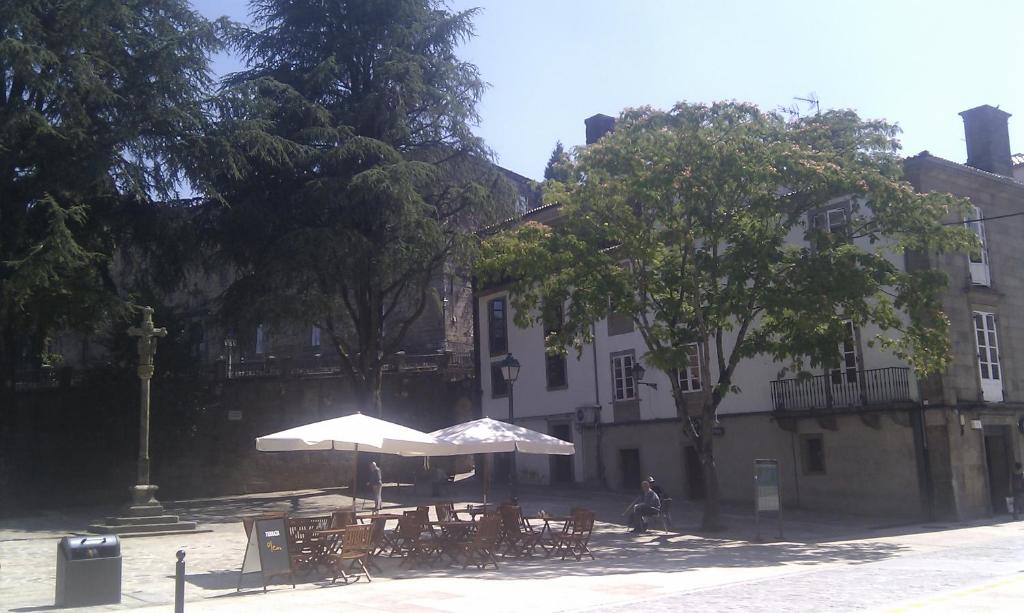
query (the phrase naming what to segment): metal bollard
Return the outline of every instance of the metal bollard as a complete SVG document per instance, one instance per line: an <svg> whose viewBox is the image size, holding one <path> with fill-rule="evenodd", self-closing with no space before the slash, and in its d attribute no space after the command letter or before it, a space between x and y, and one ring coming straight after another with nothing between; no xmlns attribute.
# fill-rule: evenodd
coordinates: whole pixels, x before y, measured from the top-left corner
<svg viewBox="0 0 1024 613"><path fill-rule="evenodd" d="M176 564L175 587L175 592L174 609L175 613L184 613L185 566L184 558L186 554L184 550L178 550L176 553L177 560Z"/></svg>

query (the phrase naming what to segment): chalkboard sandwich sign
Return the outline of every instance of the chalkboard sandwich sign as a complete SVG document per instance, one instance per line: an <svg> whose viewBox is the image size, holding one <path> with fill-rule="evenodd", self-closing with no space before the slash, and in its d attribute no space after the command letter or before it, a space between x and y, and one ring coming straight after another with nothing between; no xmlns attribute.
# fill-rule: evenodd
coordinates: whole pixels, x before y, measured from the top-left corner
<svg viewBox="0 0 1024 613"><path fill-rule="evenodd" d="M294 589L295 583L288 550L286 517L282 516L274 516L254 519L243 523L248 527L248 543L239 576L238 588L240 592L243 578L246 574L261 573L264 591L275 576L288 575Z"/></svg>

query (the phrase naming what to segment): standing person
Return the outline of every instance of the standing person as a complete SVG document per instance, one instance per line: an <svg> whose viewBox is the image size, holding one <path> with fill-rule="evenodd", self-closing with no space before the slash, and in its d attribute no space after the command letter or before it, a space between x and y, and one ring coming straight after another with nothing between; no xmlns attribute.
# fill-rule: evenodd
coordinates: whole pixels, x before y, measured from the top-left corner
<svg viewBox="0 0 1024 613"><path fill-rule="evenodd" d="M374 511L379 512L382 506L382 473L376 462L372 461L370 463L370 472L369 483L373 489L374 497Z"/></svg>
<svg viewBox="0 0 1024 613"><path fill-rule="evenodd" d="M631 532L636 533L645 532L647 529L646 517L660 512L661 504L660 499L656 493L652 490L649 481L641 481L641 494L631 508L630 522L632 526Z"/></svg>
<svg viewBox="0 0 1024 613"><path fill-rule="evenodd" d="M1024 471L1021 462L1015 462L1015 471L1011 480L1013 499L1013 519L1018 520L1022 512L1024 512Z"/></svg>

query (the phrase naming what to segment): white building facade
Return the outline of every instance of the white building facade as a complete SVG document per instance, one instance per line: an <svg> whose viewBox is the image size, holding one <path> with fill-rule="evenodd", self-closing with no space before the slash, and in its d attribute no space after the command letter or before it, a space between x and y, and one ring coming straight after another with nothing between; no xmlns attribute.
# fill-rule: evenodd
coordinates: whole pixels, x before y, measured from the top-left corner
<svg viewBox="0 0 1024 613"><path fill-rule="evenodd" d="M752 463L761 457L779 460L784 504L816 509L895 516L963 517L997 513L1004 468L1024 451L1024 388L1018 401L1004 397L1006 373L996 314L980 307L951 320L955 359L950 372L919 383L906 363L871 343L878 329L850 327L848 338L839 347L842 368L819 372L810 379L779 378L784 366L767 358L750 358L739 365L732 380L741 391L725 397L713 428L721 494L725 501L745 502L753 498ZM593 342L565 356L549 356L544 349L545 327L518 328L513 321L507 288L496 287L477 290L478 366L482 415L498 419L509 419L509 393L497 365L510 352L522 365L513 389L515 423L576 443L576 457L519 456L519 479L524 482L590 485L633 491L642 479L652 475L675 500L703 498L703 472L674 404L667 375L644 363L647 347L628 319L613 315L594 324ZM943 267L951 276L947 302L963 294L958 276L966 275L972 288L993 286L989 268L990 244L981 253L923 264ZM702 373L698 353L714 349L694 344L692 362L681 385L697 407L717 373ZM840 201L824 205L809 222L831 227L845 223L847 204ZM887 255L897 267L921 266L920 257L892 252ZM522 220L552 221L558 209L544 207L526 214ZM964 433L965 422L986 434L979 445ZM1010 196L1024 212L1024 193L1008 187ZM968 220L968 225L984 239L985 222ZM642 382L635 377L635 364L645 367ZM970 381L961 374L965 364L974 374ZM1019 433L1006 429L1020 419ZM973 174L979 170L946 162ZM950 385L966 388L950 395Z"/></svg>

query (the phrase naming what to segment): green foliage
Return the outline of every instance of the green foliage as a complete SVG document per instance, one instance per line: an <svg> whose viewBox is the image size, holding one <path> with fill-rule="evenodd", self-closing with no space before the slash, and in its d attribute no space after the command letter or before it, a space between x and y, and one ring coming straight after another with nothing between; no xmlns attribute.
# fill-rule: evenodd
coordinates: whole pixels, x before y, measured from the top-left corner
<svg viewBox="0 0 1024 613"><path fill-rule="evenodd" d="M94 325L119 313L121 304L108 271L109 260L128 229L125 207L152 206L152 199L171 196L179 185L203 184L198 152L203 149L208 116L203 100L208 83L208 54L218 48L215 25L196 15L184 0L128 0L121 2L33 0L0 4L0 328L0 378L9 385L20 358L43 353L47 336L56 328Z"/></svg>
<svg viewBox="0 0 1024 613"><path fill-rule="evenodd" d="M903 249L925 252L968 249L975 243L964 227L940 225L943 219L960 219L966 202L941 193L917 194L902 179L895 128L883 122L861 120L853 111L833 111L789 121L746 104L720 103L707 106L680 103L668 112L645 108L624 112L614 132L576 153L565 181L546 185L546 198L562 203L563 212L554 228L528 225L488 240L477 269L484 282L508 281L517 325L540 325L542 304L567 304L563 331L548 338L549 347L562 350L591 341L591 324L614 312L630 316L648 348L644 361L668 374L680 414L711 422L723 397L736 391L732 376L742 360L763 355L796 368L837 366L845 319L859 326L873 323L883 331L877 341L910 362L920 375L941 369L948 360L947 323L938 299L946 277L937 271L905 271L900 265ZM698 408L684 402L676 374L687 365L687 343L705 344L703 373L713 373L711 391ZM713 471L712 441L692 418L685 429L698 445L706 469ZM828 230L819 213L841 202L846 211L846 223Z"/></svg>
<svg viewBox="0 0 1024 613"><path fill-rule="evenodd" d="M226 205L216 212L217 242L238 268L240 276L226 294L223 314L237 322L311 321L321 327L370 401L379 403L379 380L383 362L399 349L410 327L436 297L431 286L444 266L457 266L468 260L474 245L470 229L491 220L513 201L514 192L489 164L489 153L471 129L477 120L475 108L484 87L475 67L459 60L454 51L472 32L473 11L453 13L434 0L341 1L329 3L258 0L252 3L256 29L236 29L229 38L248 62L248 70L229 76L219 100L221 134L233 143L214 185Z"/></svg>
<svg viewBox="0 0 1024 613"><path fill-rule="evenodd" d="M570 173L571 161L568 155L565 151L561 141L557 141L544 171L544 180L551 181L567 182L570 178Z"/></svg>

